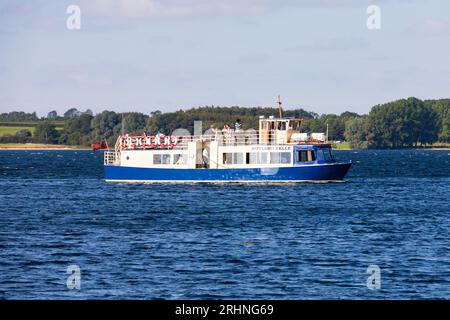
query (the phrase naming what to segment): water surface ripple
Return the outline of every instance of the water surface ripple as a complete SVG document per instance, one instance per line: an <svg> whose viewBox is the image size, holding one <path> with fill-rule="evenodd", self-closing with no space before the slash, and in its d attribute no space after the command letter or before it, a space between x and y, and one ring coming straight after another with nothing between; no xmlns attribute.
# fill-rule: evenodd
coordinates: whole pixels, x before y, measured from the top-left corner
<svg viewBox="0 0 450 320"><path fill-rule="evenodd" d="M313 299L397 299L450 298L450 151L336 151L338 160L352 160L354 164L345 183L282 185L145 185L107 184L102 179L102 153L85 151L0 151L0 298L7 299ZM368 275L365 270L371 263L381 267L381 290L369 290L366 285ZM71 263L81 267L81 290L68 290L66 269Z"/></svg>

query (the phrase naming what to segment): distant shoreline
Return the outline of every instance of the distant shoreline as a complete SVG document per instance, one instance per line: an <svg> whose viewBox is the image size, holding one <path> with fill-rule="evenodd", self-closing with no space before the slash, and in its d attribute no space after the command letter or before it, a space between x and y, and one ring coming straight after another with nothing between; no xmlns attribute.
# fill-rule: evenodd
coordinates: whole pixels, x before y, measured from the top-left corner
<svg viewBox="0 0 450 320"><path fill-rule="evenodd" d="M22 151L30 150L43 151L47 150L51 151L64 150L92 150L88 147L80 146L54 145L50 144L40 144L28 143L24 144L16 143L6 143L4 144L0 144L0 150L18 150L16 151L24 150Z"/></svg>
<svg viewBox="0 0 450 320"><path fill-rule="evenodd" d="M86 146L72 146L64 145L44 144L28 143L24 144L16 143L5 143L0 145L0 150L24 151L31 150L42 151L75 150L91 151L92 149ZM414 148L386 149L376 149L379 150L423 150L440 151L438 150L446 151L450 151L450 147L437 147L429 146L431 147ZM371 150L369 149L360 149L356 148L354 149L346 147L342 148L336 147L332 147L336 151L352 151Z"/></svg>

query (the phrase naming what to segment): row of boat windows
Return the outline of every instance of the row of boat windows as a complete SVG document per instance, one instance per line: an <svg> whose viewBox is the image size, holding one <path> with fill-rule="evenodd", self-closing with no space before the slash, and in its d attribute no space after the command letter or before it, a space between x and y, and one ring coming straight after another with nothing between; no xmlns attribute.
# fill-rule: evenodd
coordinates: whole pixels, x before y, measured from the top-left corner
<svg viewBox="0 0 450 320"><path fill-rule="evenodd" d="M239 152L241 153L223 153L223 164L287 164L291 163L291 152L254 152L256 153L249 152L245 153ZM295 162L309 162L317 160L322 161L332 160L333 158L329 149L324 150L318 150L317 153L311 150L297 150ZM188 163L188 154L153 154L153 164L160 165L168 165L172 164L179 165L184 165Z"/></svg>
<svg viewBox="0 0 450 320"><path fill-rule="evenodd" d="M289 164L291 161L291 152L262 152L254 153L248 152L250 153L223 153L223 164L269 164L267 163L274 164Z"/></svg>
<svg viewBox="0 0 450 320"><path fill-rule="evenodd" d="M169 154L154 154L153 157L153 164L159 165L162 164L173 164L180 165L187 164L188 156L185 154L173 154L173 157L171 161L171 155Z"/></svg>
<svg viewBox="0 0 450 320"><path fill-rule="evenodd" d="M223 153L223 164L287 164L291 163L291 152L260 152L258 153ZM299 150L296 154L295 162L311 162L316 160L316 153L311 150ZM317 153L318 160L329 160L332 156L327 152L323 152L320 149Z"/></svg>

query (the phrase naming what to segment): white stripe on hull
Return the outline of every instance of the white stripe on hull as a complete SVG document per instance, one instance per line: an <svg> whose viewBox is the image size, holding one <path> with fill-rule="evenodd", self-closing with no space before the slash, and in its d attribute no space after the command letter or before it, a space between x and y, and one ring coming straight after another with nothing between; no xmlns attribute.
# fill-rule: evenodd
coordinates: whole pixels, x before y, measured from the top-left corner
<svg viewBox="0 0 450 320"><path fill-rule="evenodd" d="M286 184L309 183L341 183L345 180L115 180L105 179L106 182L124 183L145 184L194 184L198 183L219 184Z"/></svg>

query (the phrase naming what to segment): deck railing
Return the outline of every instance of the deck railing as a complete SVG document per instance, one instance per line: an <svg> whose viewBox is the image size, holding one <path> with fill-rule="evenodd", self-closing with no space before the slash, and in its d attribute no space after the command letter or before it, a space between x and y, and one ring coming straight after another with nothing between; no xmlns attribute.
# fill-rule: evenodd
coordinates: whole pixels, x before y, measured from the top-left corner
<svg viewBox="0 0 450 320"><path fill-rule="evenodd" d="M198 135L175 136L165 137L170 138L166 144L164 144L165 138L163 137L156 143L152 142L150 145L145 143L146 139L150 136L126 136L127 139L131 139L131 143L122 144L121 142L122 136L117 141L115 147L116 152L123 150L165 149L187 149L188 143L194 141L209 142L216 141L219 145L226 146L234 146L256 144L260 144L259 138L260 138L259 134L256 130L252 132L244 131L235 132L237 131L224 132L220 131L214 134ZM262 144L288 144L288 142L294 142L291 137L277 137L276 131L274 130L265 133L264 140L268 142ZM304 141L294 141L301 143L324 143L313 139L309 139Z"/></svg>
<svg viewBox="0 0 450 320"><path fill-rule="evenodd" d="M134 143L125 147L120 144L121 136L117 141L115 147L116 152L123 150L131 150L154 149L165 149L169 148L178 149L187 149L188 143L194 141L208 142L217 141L221 145L237 145L258 144L258 133L235 132L224 134L220 133L204 135L197 135L175 136L176 142L169 145L162 144L151 146L143 143L143 137L137 136L133 139ZM165 141L161 138L161 142Z"/></svg>
<svg viewBox="0 0 450 320"><path fill-rule="evenodd" d="M244 132L235 132L228 134L222 134L220 133L216 134L204 135L200 135L182 136L178 137L178 142L174 148L187 148L188 142L196 141L209 142L216 141L220 145L241 145L258 144L259 137L258 133L253 133L249 134Z"/></svg>

